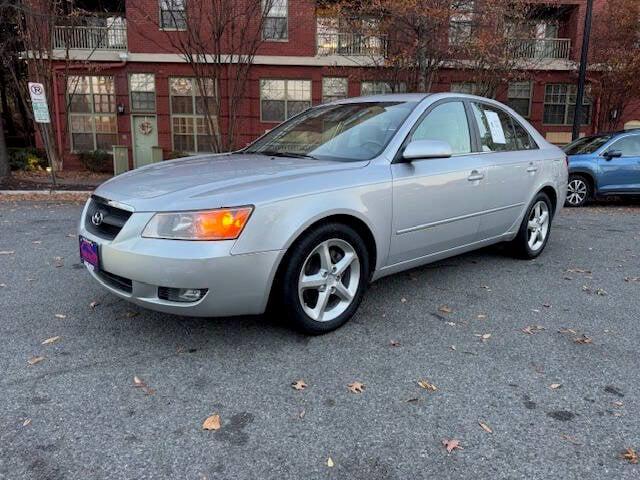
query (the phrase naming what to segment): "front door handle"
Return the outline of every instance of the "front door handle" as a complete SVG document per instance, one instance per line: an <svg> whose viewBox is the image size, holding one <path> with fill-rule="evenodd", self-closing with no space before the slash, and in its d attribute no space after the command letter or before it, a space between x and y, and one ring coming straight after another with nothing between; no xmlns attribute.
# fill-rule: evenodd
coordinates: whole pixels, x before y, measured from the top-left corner
<svg viewBox="0 0 640 480"><path fill-rule="evenodd" d="M477 171L478 170L473 170L469 176L468 177L468 181L470 181L470 182L482 180L484 178L484 174Z"/></svg>

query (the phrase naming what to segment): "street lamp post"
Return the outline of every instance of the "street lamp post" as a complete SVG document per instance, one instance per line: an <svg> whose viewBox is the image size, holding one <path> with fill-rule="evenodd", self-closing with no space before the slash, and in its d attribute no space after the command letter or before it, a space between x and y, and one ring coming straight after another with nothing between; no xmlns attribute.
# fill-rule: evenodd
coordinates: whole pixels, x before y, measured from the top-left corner
<svg viewBox="0 0 640 480"><path fill-rule="evenodd" d="M573 123L572 140L575 140L579 138L581 123L582 123L583 103L585 88L590 36L591 31L593 4L593 0L587 0L587 9L585 17L579 72L579 77Z"/></svg>

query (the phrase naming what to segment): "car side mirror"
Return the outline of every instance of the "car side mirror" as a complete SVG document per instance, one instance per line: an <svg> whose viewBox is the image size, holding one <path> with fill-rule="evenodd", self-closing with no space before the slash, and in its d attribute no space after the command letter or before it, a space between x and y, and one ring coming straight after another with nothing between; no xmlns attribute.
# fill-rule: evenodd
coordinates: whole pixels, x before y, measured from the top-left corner
<svg viewBox="0 0 640 480"><path fill-rule="evenodd" d="M448 158L452 156L452 149L448 142L436 140L414 140L407 145L402 155L403 160L409 162L416 160L442 158Z"/></svg>
<svg viewBox="0 0 640 480"><path fill-rule="evenodd" d="M614 158L618 158L622 156L622 152L620 151L615 150L612 150L605 152L603 155L606 160L609 161Z"/></svg>

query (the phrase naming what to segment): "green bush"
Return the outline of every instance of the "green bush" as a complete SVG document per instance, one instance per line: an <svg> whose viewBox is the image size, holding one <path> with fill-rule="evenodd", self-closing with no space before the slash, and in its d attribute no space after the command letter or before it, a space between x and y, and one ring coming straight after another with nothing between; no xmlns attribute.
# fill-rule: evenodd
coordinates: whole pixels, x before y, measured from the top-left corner
<svg viewBox="0 0 640 480"><path fill-rule="evenodd" d="M191 156L191 154L183 152L177 151L171 151L167 157L167 160L179 159L180 158Z"/></svg>
<svg viewBox="0 0 640 480"><path fill-rule="evenodd" d="M112 154L105 151L97 150L95 151L85 152L79 153L79 159L85 168L91 172L98 173L113 173L113 159Z"/></svg>
<svg viewBox="0 0 640 480"><path fill-rule="evenodd" d="M9 148L9 162L12 170L33 171L43 170L49 165L44 150L28 147L30 148Z"/></svg>

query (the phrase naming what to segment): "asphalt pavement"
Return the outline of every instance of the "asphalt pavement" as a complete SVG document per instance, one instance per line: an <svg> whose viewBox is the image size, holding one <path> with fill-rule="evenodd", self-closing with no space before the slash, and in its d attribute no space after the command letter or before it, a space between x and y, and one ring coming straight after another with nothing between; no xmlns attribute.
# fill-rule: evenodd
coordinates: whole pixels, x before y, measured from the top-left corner
<svg viewBox="0 0 640 480"><path fill-rule="evenodd" d="M73 203L0 201L0 479L422 479L638 479L640 466L620 456L628 447L640 451L640 205L607 205L562 212L555 221L547 251L535 261L514 260L497 246L386 278L372 285L355 319L337 331L321 337L307 337L291 331L277 318L186 319L140 309L101 290L79 263L75 227L82 206ZM202 430L203 421L215 413L221 417L219 430ZM351 393L347 386L357 381L365 385L362 393ZM460 448L447 452L442 441L458 440ZM290 384L302 379L308 387L298 392Z"/></svg>

